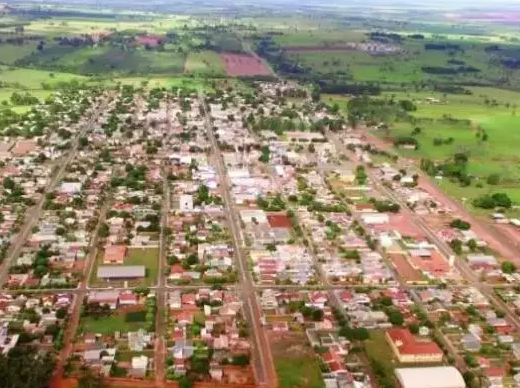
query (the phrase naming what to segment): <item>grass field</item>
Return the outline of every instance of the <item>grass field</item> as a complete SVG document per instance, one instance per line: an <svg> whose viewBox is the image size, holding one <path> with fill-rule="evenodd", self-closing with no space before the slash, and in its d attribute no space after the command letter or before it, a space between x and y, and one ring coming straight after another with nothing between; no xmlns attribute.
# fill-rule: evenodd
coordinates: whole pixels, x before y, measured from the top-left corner
<svg viewBox="0 0 520 388"><path fill-rule="evenodd" d="M399 54L374 56L369 53L360 51L331 52L323 51L289 53L290 57L313 72L321 74L346 74L355 81L371 81L392 84L408 84L420 82L440 81L452 83L471 83L484 81L497 85L507 80L507 84L520 87L520 73L508 70L500 64L499 57L492 53L486 51L487 43L458 41L454 43L460 46L461 50L456 52L444 50L426 50L422 41L406 40L399 46L400 50ZM320 42L321 34L314 38L299 34L292 38L285 36L277 37L277 41L283 45L296 45L305 46L324 45ZM456 68L449 61L472 66L481 72L461 72L454 74L434 74L423 70L424 67ZM346 38L343 42L352 41L348 38L349 32L345 32ZM342 42L338 40L331 43Z"/></svg>
<svg viewBox="0 0 520 388"><path fill-rule="evenodd" d="M129 248L127 254L124 260L124 265L144 265L146 268L146 277L143 279L138 279L125 282L123 281L112 281L108 282L97 278L97 268L102 265L103 255L102 251L99 253L95 263L90 281L91 285L96 286L105 286L109 284L113 286L123 285L127 282L129 286L135 286L137 285L150 286L156 283L158 272L159 248Z"/></svg>
<svg viewBox="0 0 520 388"><path fill-rule="evenodd" d="M7 65L12 65L18 60L36 51L37 43L28 43L23 45L5 44L0 45L0 63Z"/></svg>
<svg viewBox="0 0 520 388"><path fill-rule="evenodd" d="M51 85L61 82L69 82L73 80L82 81L88 81L90 78L83 76L74 74L31 69L23 69L19 68L10 70L10 69L3 68L0 74L0 81L18 85L23 88L28 89L42 89L42 83L47 83Z"/></svg>
<svg viewBox="0 0 520 388"><path fill-rule="evenodd" d="M397 367L398 363L391 348L390 347L386 339L384 330L370 330L370 339L365 342L365 350L369 358L374 358L381 362L388 376L393 376L395 367Z"/></svg>
<svg viewBox="0 0 520 388"><path fill-rule="evenodd" d="M318 361L313 350L309 348L303 335L293 334L293 338L286 338L272 342L272 349L275 367L278 377L279 383L279 387L284 388L323 388L324 386Z"/></svg>
<svg viewBox="0 0 520 388"><path fill-rule="evenodd" d="M221 77L226 75L224 63L220 57L216 52L206 50L199 52L190 52L187 57L184 70L186 74L204 75L211 76L217 76Z"/></svg>
<svg viewBox="0 0 520 388"><path fill-rule="evenodd" d="M174 86L177 87L181 87L203 91L213 91L214 89L211 85L211 81L206 79L194 77L122 77L113 79L113 82L119 82L122 84L139 86L145 81L150 88L159 87L164 87L169 88Z"/></svg>
<svg viewBox="0 0 520 388"><path fill-rule="evenodd" d="M283 47L286 46L312 46L328 44L344 44L348 42L358 42L365 39L365 34L361 31L334 30L318 29L310 29L308 30L300 30L296 32L285 32L283 35L276 37L275 41Z"/></svg>
<svg viewBox="0 0 520 388"><path fill-rule="evenodd" d="M89 317L85 317L81 319L81 327L80 331L85 333L90 332L102 334L109 334L113 333L117 331L125 332L130 331L135 331L143 327L143 322L127 322L124 315L113 315L109 317L104 317L96 319Z"/></svg>
<svg viewBox="0 0 520 388"><path fill-rule="evenodd" d="M399 93L389 92L384 94L384 98L409 99L416 103L417 109L412 115L420 119L417 123L403 122L395 122L391 124L390 137L409 136L415 127L421 127L421 133L415 136L421 147L417 150L398 149L401 155L414 159L429 158L440 162L450 158L455 152L463 152L469 155L468 173L474 176L475 181L471 186L463 187L446 179L438 182L440 187L455 198L466 202L471 210L479 212L471 206L472 199L484 194L495 192L506 192L514 202L520 203L520 156L517 150L520 143L520 112L516 112L520 106L520 93L490 88L471 88L473 95L447 95L433 92L407 93ZM491 174L500 174L501 180L498 185L487 185L486 178ZM346 105L346 100L336 96L326 96L332 102L338 102L343 110ZM442 139L453 138L452 144L434 145L435 138ZM478 128L483 129L489 137L486 142L477 137ZM450 123L445 117L470 120L470 125L460 122ZM436 98L439 102L434 103L426 102L426 98ZM380 136L388 136L382 132L374 132Z"/></svg>

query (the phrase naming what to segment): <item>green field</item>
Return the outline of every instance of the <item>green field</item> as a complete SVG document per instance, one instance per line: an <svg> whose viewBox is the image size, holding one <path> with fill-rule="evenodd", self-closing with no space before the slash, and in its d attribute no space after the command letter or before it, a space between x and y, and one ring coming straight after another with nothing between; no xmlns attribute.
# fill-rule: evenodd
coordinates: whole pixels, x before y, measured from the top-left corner
<svg viewBox="0 0 520 388"><path fill-rule="evenodd" d="M387 341L384 330L370 330L370 339L364 342L364 346L368 357L376 359L381 362L388 376L393 376L395 367L399 366L394 354Z"/></svg>
<svg viewBox="0 0 520 388"><path fill-rule="evenodd" d="M412 116L418 119L414 122L400 121L391 123L389 133L382 131L373 131L377 135L383 137L409 136L415 128L420 127L421 133L414 136L420 144L418 151L399 148L398 152L405 157L415 159L427 158L440 162L448 159L459 151L465 153L469 156L468 173L474 177L474 182L471 186L463 187L446 179L438 182L441 188L454 197L467 203L470 209L472 199L484 194L495 192L506 192L514 202L520 203L520 157L517 150L520 143L520 113L516 112L520 104L520 93L490 88L471 88L472 95L448 95L434 92L406 93L389 92L384 94L384 98L397 100L404 99L412 100L417 105L417 111L412 112ZM338 103L344 110L347 100L337 96L326 96L327 101ZM492 174L497 174L501 177L499 185L488 185L485 179ZM447 139L452 138L452 144L434 145L435 139ZM485 141L476 135L483 129L489 138ZM468 120L468 123L457 121L453 122L452 118L460 120ZM436 102L428 102L427 98L436 98Z"/></svg>
<svg viewBox="0 0 520 388"><path fill-rule="evenodd" d="M89 317L85 317L81 318L80 327L80 332L86 333L90 332L102 334L112 334L117 331L124 332L131 331L135 331L143 327L143 322L129 322L125 319L125 315L113 315L108 317L103 317L96 319Z"/></svg>
<svg viewBox="0 0 520 388"><path fill-rule="evenodd" d="M16 61L25 57L36 51L37 43L28 43L23 45L5 44L0 45L0 63L7 65L13 65Z"/></svg>
<svg viewBox="0 0 520 388"><path fill-rule="evenodd" d="M46 83L52 85L61 82L69 82L73 80L81 81L88 81L90 78L83 76L74 74L57 72L31 69L3 69L0 73L0 82L5 82L11 84L15 84L22 88L29 89L42 89L42 83Z"/></svg>
<svg viewBox="0 0 520 388"><path fill-rule="evenodd" d="M208 75L222 77L226 75L224 64L218 53L211 51L206 50L199 52L190 52L187 57L184 70L186 74L203 75Z"/></svg>
<svg viewBox="0 0 520 388"><path fill-rule="evenodd" d="M360 31L340 30L332 30L332 31L321 29L314 30L299 30L296 32L284 32L283 35L276 37L275 41L283 47L286 46L314 46L332 44L344 44L348 42L357 42L362 41L365 37L364 33Z"/></svg>
<svg viewBox="0 0 520 388"><path fill-rule="evenodd" d="M321 374L319 363L313 350L304 345L305 341L304 336L294 335L294 338L281 340L272 344L272 349L274 360L275 368L278 378L279 388L324 388L324 383Z"/></svg>

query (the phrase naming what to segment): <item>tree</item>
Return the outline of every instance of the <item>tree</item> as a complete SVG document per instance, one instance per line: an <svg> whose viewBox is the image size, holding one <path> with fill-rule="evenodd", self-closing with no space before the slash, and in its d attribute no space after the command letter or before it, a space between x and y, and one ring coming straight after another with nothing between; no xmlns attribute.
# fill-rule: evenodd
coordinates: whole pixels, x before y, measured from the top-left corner
<svg viewBox="0 0 520 388"><path fill-rule="evenodd" d="M450 223L450 227L457 229L464 230L468 230L471 228L471 224L463 220L459 219L455 219Z"/></svg>
<svg viewBox="0 0 520 388"><path fill-rule="evenodd" d="M179 379L178 384L179 382L179 388L192 388L193 386L193 382L185 376L183 376Z"/></svg>
<svg viewBox="0 0 520 388"><path fill-rule="evenodd" d="M102 376L98 374L94 374L90 369L86 369L83 373L81 377L79 378L77 388L103 388L106 386L103 382Z"/></svg>
<svg viewBox="0 0 520 388"><path fill-rule="evenodd" d="M315 321L319 322L320 321L323 319L324 314L323 310L319 309L314 309L312 312L312 320Z"/></svg>
<svg viewBox="0 0 520 388"><path fill-rule="evenodd" d="M99 231L98 233L99 237L105 238L109 236L110 234L110 229L108 225L109 224L104 223L100 225Z"/></svg>
<svg viewBox="0 0 520 388"><path fill-rule="evenodd" d="M402 313L398 311L393 311L388 314L389 321L392 325L396 326L400 326L402 325L404 321L404 317Z"/></svg>
<svg viewBox="0 0 520 388"><path fill-rule="evenodd" d="M37 349L33 347L18 347L13 349L6 355L0 354L0 372L1 386L4 388L39 388L46 387L48 382L52 375L55 365L55 361L53 357L49 352L42 355L38 353ZM83 388L91 388L89 387L80 387Z"/></svg>
<svg viewBox="0 0 520 388"><path fill-rule="evenodd" d="M511 274L516 272L516 265L509 261L506 261L501 264L502 273L503 272L507 274Z"/></svg>

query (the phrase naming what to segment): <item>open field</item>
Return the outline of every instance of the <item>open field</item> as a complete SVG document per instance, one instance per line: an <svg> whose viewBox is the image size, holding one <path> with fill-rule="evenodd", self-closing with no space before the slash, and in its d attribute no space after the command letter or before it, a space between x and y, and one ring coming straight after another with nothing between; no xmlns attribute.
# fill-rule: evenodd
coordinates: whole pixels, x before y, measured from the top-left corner
<svg viewBox="0 0 520 388"><path fill-rule="evenodd" d="M259 75L270 75L271 73L268 67L266 67L262 61L255 57L250 55L236 54L221 54L221 57L225 65L226 71L228 76L235 77L247 77Z"/></svg>
<svg viewBox="0 0 520 388"><path fill-rule="evenodd" d="M471 201L476 197L493 192L505 192L516 203L520 203L520 159L517 150L520 139L520 133L516 130L520 125L520 116L516 113L520 102L520 93L490 88L470 88L472 95L454 95L431 92L407 93L388 92L384 94L384 98L399 100L408 99L415 103L418 109L410 114L417 119L414 123L406 121L393 122L390 126L390 132L382 131L374 131L376 135L385 138L394 138L400 136L409 136L415 128L420 128L420 133L414 135L420 146L418 150L401 149L397 150L403 156L414 159L428 158L438 162L443 162L458 152L466 153L469 158L467 173L474 177L474 184L464 187L447 179L438 182L439 186L452 196L466 203L472 211ZM499 184L489 185L485 179L492 174L497 174L500 178ZM344 109L347 101L337 96L326 96L332 102L336 102ZM484 130L488 138L484 142L480 135ZM439 145L438 139L450 141ZM426 100L434 98L433 103Z"/></svg>
<svg viewBox="0 0 520 388"><path fill-rule="evenodd" d="M279 387L284 388L323 388L324 384L321 376L319 364L313 351L307 344L305 336L301 334L287 334L282 338L272 339L271 343L276 372L277 372L279 383Z"/></svg>
<svg viewBox="0 0 520 388"><path fill-rule="evenodd" d="M127 321L124 314L115 314L108 317L102 317L95 319L91 317L85 317L81 319L80 332L90 332L102 334L111 334L117 331L124 332L131 331L135 331L143 326L143 322L131 322Z"/></svg>
<svg viewBox="0 0 520 388"><path fill-rule="evenodd" d="M0 63L6 65L12 65L18 60L36 51L37 43L28 43L23 45L5 44L0 45Z"/></svg>
<svg viewBox="0 0 520 388"><path fill-rule="evenodd" d="M211 87L212 81L207 79L194 77L122 77L120 78L114 78L112 82L114 84L118 82L122 84L138 86L146 83L149 88L160 87L164 87L168 88L173 87L183 87L188 89L192 89L206 91L211 91L215 88Z"/></svg>
<svg viewBox="0 0 520 388"><path fill-rule="evenodd" d="M42 89L42 83L46 83L52 86L53 85L62 82L69 82L73 80L76 80L80 82L89 80L89 78L84 76L74 74L48 71L43 70L27 69L17 68L19 69L3 69L0 73L0 82L5 82L9 84L16 84L18 87L26 89Z"/></svg>
<svg viewBox="0 0 520 388"><path fill-rule="evenodd" d="M300 46L312 46L332 44L343 44L346 42L359 42L365 39L365 35L362 31L328 30L319 29L317 30L300 30L297 32L284 32L282 36L277 36L275 40L281 47Z"/></svg>
<svg viewBox="0 0 520 388"><path fill-rule="evenodd" d="M206 50L199 52L192 52L188 54L185 64L184 72L187 74L202 75L220 76L225 76L226 72L222 58L215 52Z"/></svg>
<svg viewBox="0 0 520 388"><path fill-rule="evenodd" d="M395 367L399 366L397 361L392 350L389 345L386 339L384 330L370 330L370 339L365 342L365 350L369 358L373 358L379 360L386 372L387 376L393 376Z"/></svg>

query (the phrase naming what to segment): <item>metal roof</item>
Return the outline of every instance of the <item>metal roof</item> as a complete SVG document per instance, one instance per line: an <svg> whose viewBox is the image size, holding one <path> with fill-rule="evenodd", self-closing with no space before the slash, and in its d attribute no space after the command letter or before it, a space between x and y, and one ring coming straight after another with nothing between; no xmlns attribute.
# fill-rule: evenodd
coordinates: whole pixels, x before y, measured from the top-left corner
<svg viewBox="0 0 520 388"><path fill-rule="evenodd" d="M145 277L146 270L145 266L100 266L97 271L97 278L138 278Z"/></svg>

